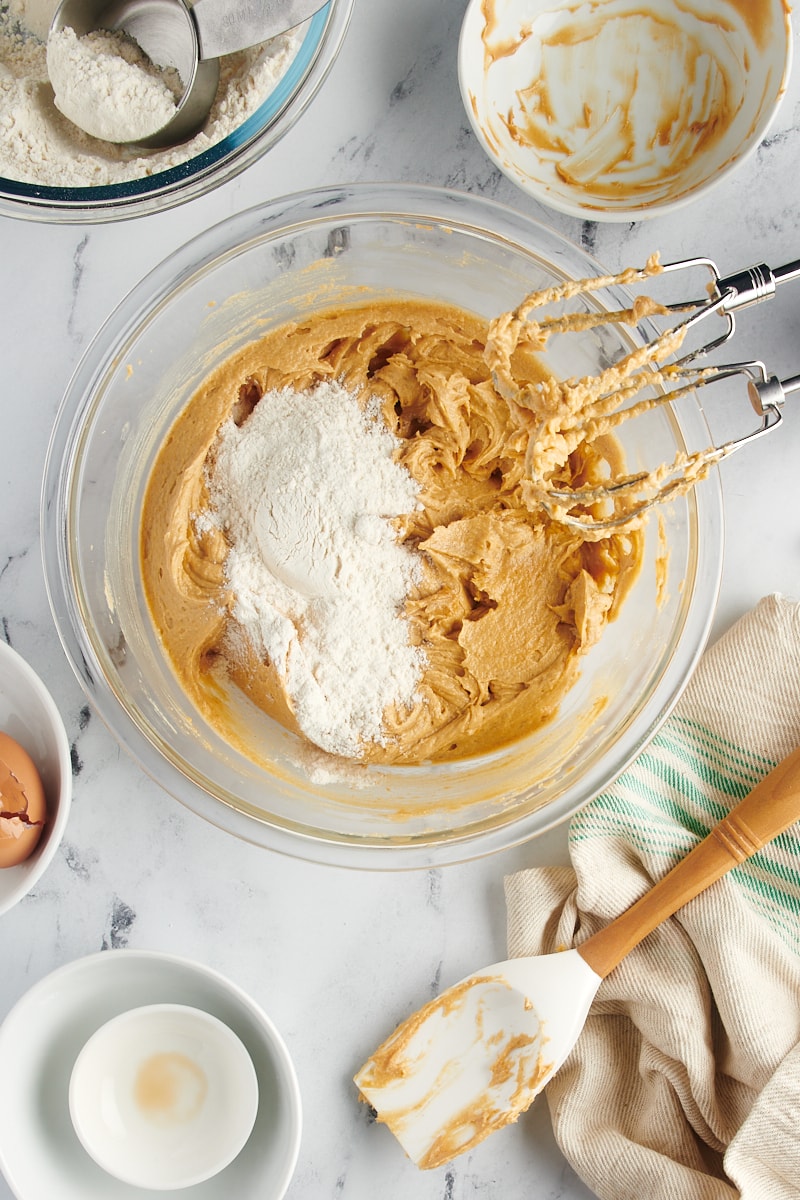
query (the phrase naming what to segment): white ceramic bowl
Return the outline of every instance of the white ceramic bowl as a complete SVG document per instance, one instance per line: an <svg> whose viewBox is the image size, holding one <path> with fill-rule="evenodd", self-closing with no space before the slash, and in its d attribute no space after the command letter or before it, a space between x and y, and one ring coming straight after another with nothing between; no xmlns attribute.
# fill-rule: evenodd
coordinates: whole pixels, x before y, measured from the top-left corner
<svg viewBox="0 0 800 1200"><path fill-rule="evenodd" d="M753 153L776 116L788 79L792 54L790 18L784 0L575 0L470 0L462 25L458 61L460 87L468 118L483 148L506 175L532 197L556 209L584 219L618 221L662 215L708 192Z"/></svg>
<svg viewBox="0 0 800 1200"><path fill-rule="evenodd" d="M70 1080L69 1105L73 1125L83 1145L98 1164L116 1178L140 1188L167 1190L190 1187L220 1173L241 1151L252 1131L258 1110L258 1081L246 1047L227 1025L202 1009L176 1004L156 1004L126 1011L100 1027L85 1044L75 1063Z"/></svg>
<svg viewBox="0 0 800 1200"><path fill-rule="evenodd" d="M170 1003L199 1009L224 1023L239 1038L251 1060L258 1080L258 1113L253 1131L239 1154L221 1172L178 1193L187 1200L282 1200L289 1186L298 1158L302 1123L300 1090L292 1061L278 1030L258 1003L233 982L207 966L173 955L128 949L99 952L65 964L39 981L15 1004L0 1025L0 1168L16 1200L154 1200L175 1197L174 1190L145 1190L120 1181L97 1165L78 1139L69 1114L69 1085L76 1058L97 1029L133 1008Z"/></svg>
<svg viewBox="0 0 800 1200"><path fill-rule="evenodd" d="M43 783L47 806L46 824L36 849L30 857L16 866L0 869L0 914L9 910L35 886L54 857L66 827L72 799L72 775L69 743L59 711L42 681L25 660L5 642L0 641L0 730L10 736L26 750L36 766Z"/></svg>
<svg viewBox="0 0 800 1200"><path fill-rule="evenodd" d="M289 131L320 89L337 57L348 27L354 0L328 0L302 28L302 41L286 72L256 110L223 139L186 161L170 167L162 167L134 180L91 186L48 186L0 177L0 215L58 223L104 222L140 216L170 208L204 194L231 179L261 157Z"/></svg>
<svg viewBox="0 0 800 1200"><path fill-rule="evenodd" d="M299 738L251 707L235 713L252 755L245 755L190 704L164 653L143 594L140 566L141 502L155 457L179 413L214 366L271 327L337 303L399 294L429 297L491 317L515 306L532 288L603 272L583 251L520 213L473 196L399 184L324 189L276 201L227 220L177 252L141 283L113 315L79 365L56 421L45 471L42 511L45 574L54 617L70 660L92 701L121 742L161 784L197 812L226 830L254 842L318 861L371 868L422 866L472 857L519 842L563 819L607 785L647 741L670 710L688 678L712 621L721 567L721 500L716 474L663 510L669 556L665 563L656 520L647 525L643 569L616 620L584 660L582 677L552 722L510 746L455 762L338 771L330 760L314 764ZM671 460L678 448L708 444L710 436L695 396L627 424L622 435L631 469ZM548 348L548 359L557 374L592 373L630 343L629 334L609 326Z"/></svg>

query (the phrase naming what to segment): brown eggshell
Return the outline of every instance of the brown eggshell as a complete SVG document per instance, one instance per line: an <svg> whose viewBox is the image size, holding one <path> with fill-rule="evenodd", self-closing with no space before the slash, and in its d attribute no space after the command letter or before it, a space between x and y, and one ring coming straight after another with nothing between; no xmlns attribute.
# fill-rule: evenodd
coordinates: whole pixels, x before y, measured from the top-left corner
<svg viewBox="0 0 800 1200"><path fill-rule="evenodd" d="M46 815L46 804L44 790L38 771L27 751L6 733L0 733L0 868L15 866L27 859L34 850L41 836Z"/></svg>

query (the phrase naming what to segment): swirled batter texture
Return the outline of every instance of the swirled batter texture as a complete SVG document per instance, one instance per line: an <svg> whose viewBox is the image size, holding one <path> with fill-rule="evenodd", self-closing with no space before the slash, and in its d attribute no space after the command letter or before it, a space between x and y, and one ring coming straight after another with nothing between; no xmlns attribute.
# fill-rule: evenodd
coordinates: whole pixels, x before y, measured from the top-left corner
<svg viewBox="0 0 800 1200"><path fill-rule="evenodd" d="M635 530L593 541L551 520L540 506L531 508L524 464L530 433L495 387L485 359L487 323L471 313L422 301L389 300L315 314L277 329L235 354L207 380L178 418L154 466L145 499L141 559L146 593L162 642L186 692L211 722L219 724L222 670L260 707L293 731L299 728L278 667L258 654L236 627L225 577L226 535L201 518L208 505L207 476L219 428L230 416L241 422L267 392L287 386L306 394L320 381L335 378L366 401L378 397L385 422L401 442L396 456L419 484L419 508L396 520L398 539L419 554L421 572L406 605L410 641L424 650L426 664L414 703L385 712L383 739L364 745L359 757L367 762L407 764L467 757L508 744L551 719L578 676L582 658L617 614L641 561L641 534ZM568 465L576 483L601 477L616 449L609 438L573 452ZM547 378L539 359L523 348L512 353L511 368L521 388Z"/></svg>

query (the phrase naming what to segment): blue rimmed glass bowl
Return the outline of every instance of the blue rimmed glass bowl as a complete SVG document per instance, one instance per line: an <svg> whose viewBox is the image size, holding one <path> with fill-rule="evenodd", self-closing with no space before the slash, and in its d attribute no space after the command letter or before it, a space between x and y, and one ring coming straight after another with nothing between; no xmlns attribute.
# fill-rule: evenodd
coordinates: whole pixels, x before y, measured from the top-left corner
<svg viewBox="0 0 800 1200"><path fill-rule="evenodd" d="M239 174L276 144L298 119L323 83L337 56L346 33L354 0L330 0L309 20L299 48L286 73L254 113L224 139L186 161L138 179L97 186L59 187L28 183L0 176L0 215L57 223L103 222L141 216L175 206L202 195Z"/></svg>

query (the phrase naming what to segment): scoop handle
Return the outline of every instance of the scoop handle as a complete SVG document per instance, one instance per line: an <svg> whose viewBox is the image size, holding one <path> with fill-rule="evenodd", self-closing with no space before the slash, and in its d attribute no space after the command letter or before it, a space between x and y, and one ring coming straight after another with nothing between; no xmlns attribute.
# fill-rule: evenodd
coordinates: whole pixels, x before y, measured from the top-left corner
<svg viewBox="0 0 800 1200"><path fill-rule="evenodd" d="M651 931L739 863L750 857L800 818L800 748L783 760L682 860L625 912L577 947L578 953L602 979Z"/></svg>
<svg viewBox="0 0 800 1200"><path fill-rule="evenodd" d="M190 10L196 26L201 60L214 59L252 47L296 27L314 15L324 4L326 0L193 0Z"/></svg>

